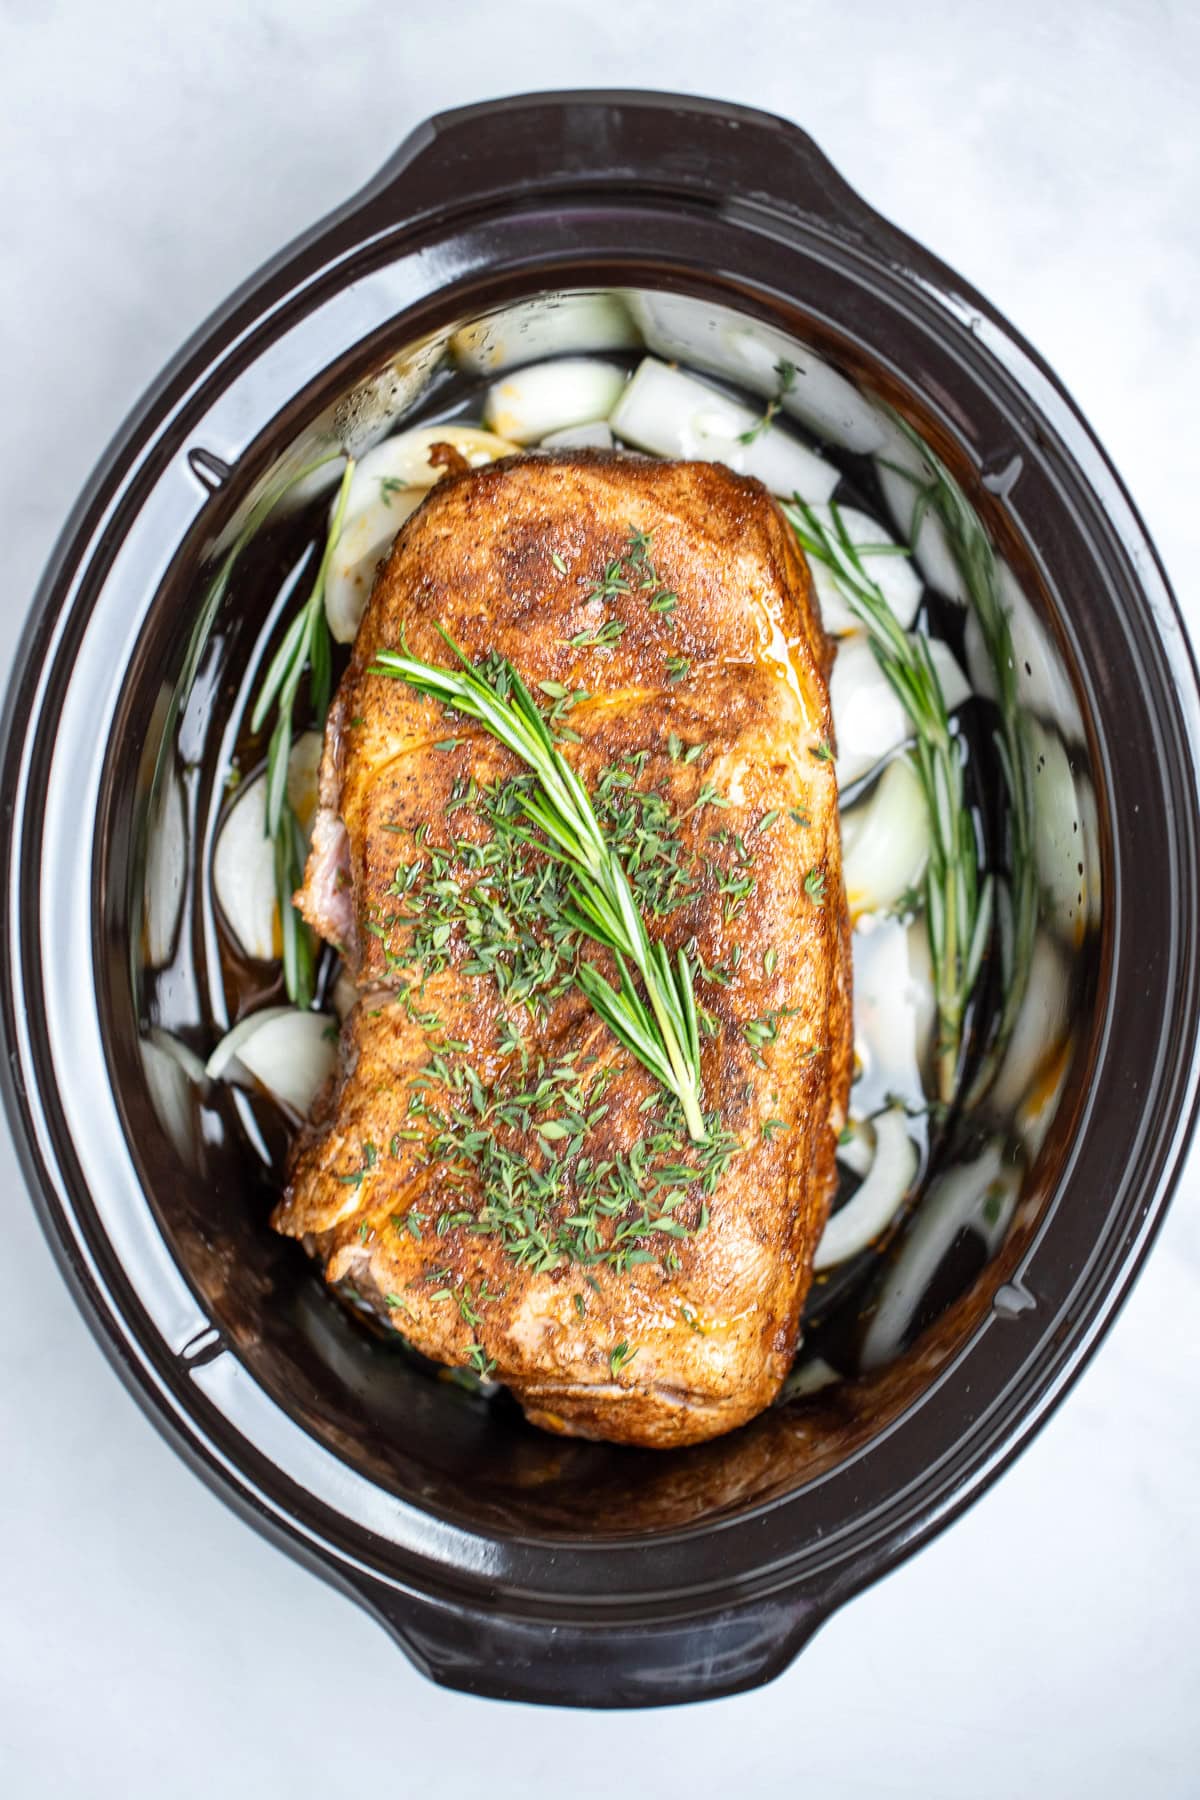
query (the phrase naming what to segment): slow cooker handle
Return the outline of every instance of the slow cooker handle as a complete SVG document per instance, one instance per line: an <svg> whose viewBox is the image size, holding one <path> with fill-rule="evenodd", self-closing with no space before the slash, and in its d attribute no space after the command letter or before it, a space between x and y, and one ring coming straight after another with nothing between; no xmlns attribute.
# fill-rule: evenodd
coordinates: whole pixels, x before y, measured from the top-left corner
<svg viewBox="0 0 1200 1800"><path fill-rule="evenodd" d="M497 1594L494 1611L484 1612L473 1603L445 1602L388 1587L355 1571L350 1582L356 1595L423 1673L442 1684L490 1697L536 1704L625 1708L676 1704L716 1698L757 1686L783 1671L834 1609L833 1603L787 1592L677 1619L586 1622L565 1615L533 1617L506 1610L503 1593Z"/></svg>
<svg viewBox="0 0 1200 1800"><path fill-rule="evenodd" d="M644 91L584 90L512 96L435 115L414 130L357 198L376 229L500 203L571 192L649 190L722 208L782 210L795 222L904 260L926 254L873 210L847 184L809 136L792 122L765 112L705 98Z"/></svg>

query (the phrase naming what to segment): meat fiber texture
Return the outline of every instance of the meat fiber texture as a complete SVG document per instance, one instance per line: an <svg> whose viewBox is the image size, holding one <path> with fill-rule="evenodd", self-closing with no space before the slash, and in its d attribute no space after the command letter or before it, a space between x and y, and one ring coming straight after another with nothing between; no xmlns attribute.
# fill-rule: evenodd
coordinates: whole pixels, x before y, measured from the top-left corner
<svg viewBox="0 0 1200 1800"><path fill-rule="evenodd" d="M377 579L327 725L314 844L298 902L316 929L340 947L361 995L343 1026L339 1075L296 1140L274 1225L322 1260L327 1278L441 1364L472 1367L509 1387L534 1423L551 1430L645 1446L681 1446L731 1430L771 1404L793 1358L814 1253L835 1191L834 1143L845 1116L851 1070L850 968L824 637L805 561L766 489L717 465L581 453L522 457L442 479L403 528ZM631 869L650 935L692 954L707 1025L701 1064L710 1144L689 1142L676 1104L601 1022L570 976L579 956L618 979L611 953L563 929L555 907L567 877L539 847L510 839L500 857L495 820L522 765L486 731L370 665L385 647L449 664L440 623L473 662L507 657L565 731L562 745Z"/></svg>

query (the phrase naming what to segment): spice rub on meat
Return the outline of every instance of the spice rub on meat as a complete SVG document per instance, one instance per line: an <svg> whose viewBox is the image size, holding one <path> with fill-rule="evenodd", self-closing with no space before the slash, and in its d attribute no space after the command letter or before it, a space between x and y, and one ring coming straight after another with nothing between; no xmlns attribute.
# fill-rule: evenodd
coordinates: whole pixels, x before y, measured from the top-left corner
<svg viewBox="0 0 1200 1800"><path fill-rule="evenodd" d="M429 1357L504 1381L539 1426L652 1447L698 1442L742 1423L771 1403L791 1362L814 1253L835 1188L834 1150L851 1078L850 972L824 639L804 559L765 488L718 465L578 454L522 457L443 479L405 526L378 577L326 729L317 827L300 902L311 923L342 949L361 996L343 1027L339 1076L294 1147L275 1223ZM486 730L370 667L383 648L449 664L439 623L484 670L508 658L540 701L628 872L651 938L691 954L702 1015L702 1089L709 1139L690 1141L677 1102L613 1036L572 979L580 957L617 982L614 958L565 923L570 874L520 830L523 765Z"/></svg>

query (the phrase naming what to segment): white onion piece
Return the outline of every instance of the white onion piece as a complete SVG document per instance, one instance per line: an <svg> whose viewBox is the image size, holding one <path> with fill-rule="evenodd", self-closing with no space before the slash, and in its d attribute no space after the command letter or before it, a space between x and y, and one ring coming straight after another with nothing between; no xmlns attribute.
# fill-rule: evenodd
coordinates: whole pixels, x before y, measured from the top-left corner
<svg viewBox="0 0 1200 1800"><path fill-rule="evenodd" d="M534 443L548 433L608 417L626 383L625 371L611 363L589 358L564 358L536 364L507 374L489 388L484 405L484 419L488 427L502 437L524 446Z"/></svg>
<svg viewBox="0 0 1200 1800"><path fill-rule="evenodd" d="M548 450L578 448L612 449L615 441L611 429L606 420L586 422L546 434L540 441L540 447Z"/></svg>
<svg viewBox="0 0 1200 1800"><path fill-rule="evenodd" d="M771 398L780 395L783 409L809 426L816 434L851 450L870 454L885 440L885 422L877 407L820 357L783 332L724 307L685 296L644 292L629 294L629 306L648 348L667 360L689 363ZM790 363L795 372L790 387L781 393L780 365Z"/></svg>
<svg viewBox="0 0 1200 1800"><path fill-rule="evenodd" d="M789 1373L780 1392L780 1402L814 1394L840 1382L842 1377L837 1370L822 1357L814 1356Z"/></svg>
<svg viewBox="0 0 1200 1800"><path fill-rule="evenodd" d="M340 1022L344 1023L359 998L359 990L343 964L339 969L330 997L333 1008Z"/></svg>
<svg viewBox="0 0 1200 1800"><path fill-rule="evenodd" d="M206 1083L205 1067L190 1050L164 1031L154 1027L139 1043L147 1087L154 1112L176 1151L190 1165L194 1160L197 1136L195 1110L197 1093Z"/></svg>
<svg viewBox="0 0 1200 1800"><path fill-rule="evenodd" d="M1016 1206L1021 1182L1020 1169L1003 1160L1003 1144L994 1139L975 1161L947 1172L930 1185L897 1259L885 1278L877 1308L863 1343L860 1359L863 1370L878 1367L898 1355L921 1301L944 1258L962 1231L972 1229L983 1241L989 1258L994 1255L1004 1238Z"/></svg>
<svg viewBox="0 0 1200 1800"><path fill-rule="evenodd" d="M1062 1041L1056 1053L1045 1062L1037 1079L1027 1091L1015 1114L1015 1123L1031 1162L1038 1155L1056 1115L1064 1091L1072 1060L1072 1041L1069 1036Z"/></svg>
<svg viewBox="0 0 1200 1800"><path fill-rule="evenodd" d="M278 516L285 516L300 509L323 494L336 489L340 484L344 473L346 458L340 453L289 484L278 504Z"/></svg>
<svg viewBox="0 0 1200 1800"><path fill-rule="evenodd" d="M1089 916L1088 861L1084 822L1069 754L1058 734L1044 729L1036 719L1028 720L1033 765L1035 854L1044 910L1063 940L1076 946L1082 944Z"/></svg>
<svg viewBox="0 0 1200 1800"><path fill-rule="evenodd" d="M869 920L852 937L855 1049L859 1072L855 1087L855 1110L867 1112L888 1105L894 1096L914 1108L924 1105L924 1073L933 1039L936 1015L932 966L925 923L921 917L907 926L895 919Z"/></svg>
<svg viewBox="0 0 1200 1800"><path fill-rule="evenodd" d="M922 484L932 478L932 471L912 445L897 430L896 439L877 460L876 466L883 495L895 522L900 538L910 546L921 571L930 586L965 606L969 600L968 588L951 549L944 527L931 506L924 509L916 540L911 535L920 488L908 475L886 465L892 462L911 468Z"/></svg>
<svg viewBox="0 0 1200 1800"><path fill-rule="evenodd" d="M836 1151L836 1160L861 1179L866 1176L873 1158L875 1141L873 1125L869 1121L850 1118L839 1136Z"/></svg>
<svg viewBox="0 0 1200 1800"><path fill-rule="evenodd" d="M920 605L923 583L909 555L898 553L888 532L880 523L856 508L839 506L838 513L847 535L858 548L867 575L878 585L892 612L906 630L911 626ZM835 636L862 629L828 566L815 557L809 564L825 630ZM832 510L826 505L816 505L812 510L826 526L832 528ZM884 547L872 554L870 546Z"/></svg>
<svg viewBox="0 0 1200 1800"><path fill-rule="evenodd" d="M611 294L546 295L514 305L460 329L451 339L451 351L460 366L474 373L489 374L526 362L568 352L585 353L636 347L639 335L621 297Z"/></svg>
<svg viewBox="0 0 1200 1800"><path fill-rule="evenodd" d="M1022 704L1058 729L1070 741L1082 736L1078 702L1063 660L1047 625L1043 622L1005 559L996 559L998 594L1009 621L1017 692ZM997 678L985 645L978 617L971 607L966 624L966 651L968 667L975 688L994 700L998 694Z"/></svg>
<svg viewBox="0 0 1200 1800"><path fill-rule="evenodd" d="M843 641L839 646L829 686L837 743L836 769L839 787L847 788L911 738L912 728L907 712L882 671L868 639L864 633ZM971 690L949 647L939 639L930 639L930 653L942 690L947 712L951 713L969 697Z"/></svg>
<svg viewBox="0 0 1200 1800"><path fill-rule="evenodd" d="M815 1254L813 1269L820 1272L850 1258L871 1243L892 1222L910 1188L918 1166L918 1149L908 1134L905 1113L893 1106L874 1120L876 1149L869 1171L853 1197L829 1219Z"/></svg>
<svg viewBox="0 0 1200 1800"><path fill-rule="evenodd" d="M890 762L868 797L841 816L841 832L845 888L852 921L867 913L887 912L920 883L930 854L932 838L928 804L920 781L908 757L899 757Z"/></svg>
<svg viewBox="0 0 1200 1800"><path fill-rule="evenodd" d="M388 551L398 531L423 500L428 490L418 487L393 490L380 482L377 497L365 505L343 528L328 568L325 596L325 611L330 630L337 643L352 643L370 594L379 562Z"/></svg>
<svg viewBox="0 0 1200 1800"><path fill-rule="evenodd" d="M385 440L364 456L357 466L347 498L343 529L382 494L381 483L392 483L392 489L432 487L446 471L429 461L429 453L438 444L449 444L475 469L514 452L520 447L490 431L452 421L445 424L415 428Z"/></svg>
<svg viewBox="0 0 1200 1800"><path fill-rule="evenodd" d="M268 1021L261 1029L248 1037L239 1048L238 1059L247 1072L276 1099L303 1117L307 1115L317 1094L334 1070L337 1062L337 1024L326 1015L292 1008L286 1016Z"/></svg>
<svg viewBox="0 0 1200 1800"><path fill-rule="evenodd" d="M232 1028L216 1047L206 1067L209 1078L262 1086L271 1097L302 1117L307 1115L318 1091L335 1068L337 1058L336 1025L327 1015L288 1007L270 1007L248 1016Z"/></svg>
<svg viewBox="0 0 1200 1800"><path fill-rule="evenodd" d="M247 1072L239 1062L240 1047L257 1030L270 1019L286 1016L296 1009L289 1006L275 1006L262 1009L245 1017L224 1034L210 1055L205 1066L205 1072L210 1080L248 1080Z"/></svg>
<svg viewBox="0 0 1200 1800"><path fill-rule="evenodd" d="M644 359L623 391L608 419L615 436L656 455L721 462L741 473L758 477L771 492L783 495L798 493L808 502L827 501L838 484L839 472L779 426L769 425L746 443L740 435L754 429L761 416L694 377L649 357Z"/></svg>
<svg viewBox="0 0 1200 1800"><path fill-rule="evenodd" d="M1069 979L1063 956L1047 933L1039 931L1034 942L1026 988L1002 1065L990 1093L991 1104L1002 1113L1013 1112L1036 1086L1047 1063L1060 1048L1067 1029L1069 1009Z"/></svg>
<svg viewBox="0 0 1200 1800"><path fill-rule="evenodd" d="M143 927L146 965L153 970L164 966L171 957L182 912L187 858L187 827L182 783L173 763L166 763L148 823L143 895L144 899Z"/></svg>
<svg viewBox="0 0 1200 1800"><path fill-rule="evenodd" d="M225 922L244 953L259 960L270 960L280 953L280 932L275 884L273 841L265 835L266 775L260 773L238 791L218 835L213 860L214 892ZM317 775L322 746L322 734L312 731L302 734L290 752L287 784L288 798L306 836L310 830L317 803Z"/></svg>

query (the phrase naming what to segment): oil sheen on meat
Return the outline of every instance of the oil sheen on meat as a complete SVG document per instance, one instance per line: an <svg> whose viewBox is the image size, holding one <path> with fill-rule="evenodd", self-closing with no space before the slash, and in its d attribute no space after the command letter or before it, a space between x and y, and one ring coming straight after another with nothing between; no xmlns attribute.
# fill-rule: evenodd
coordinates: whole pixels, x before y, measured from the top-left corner
<svg viewBox="0 0 1200 1800"><path fill-rule="evenodd" d="M522 457L442 480L404 527L378 577L327 726L316 830L300 903L317 930L341 948L361 997L343 1025L339 1074L296 1141L274 1225L322 1260L328 1280L378 1313L428 1357L505 1382L540 1427L651 1447L693 1443L739 1426L773 1401L796 1348L799 1317L835 1184L834 1146L847 1104L852 1059L848 945L824 638L806 566L766 489L717 465L579 453ZM566 732L561 743L642 881L648 930L672 950L689 946L708 1029L702 1047L703 1107L715 1124L709 1146L691 1145L661 1088L597 1018L569 976L578 954L617 978L609 953L555 930L553 905L522 918L509 880L486 868L493 814L521 767L489 734L369 667L382 647L448 663L440 622L473 660L508 657ZM557 875L541 850L517 844L519 866L544 897Z"/></svg>

